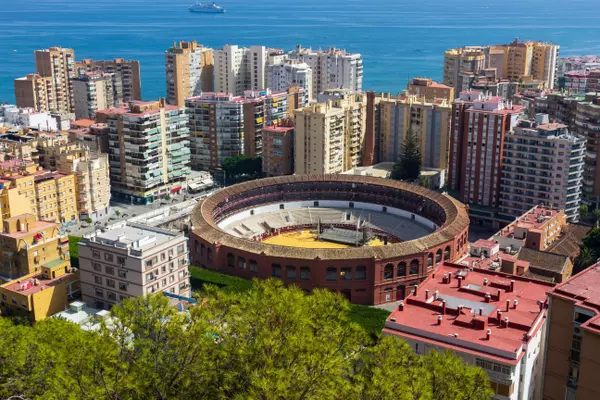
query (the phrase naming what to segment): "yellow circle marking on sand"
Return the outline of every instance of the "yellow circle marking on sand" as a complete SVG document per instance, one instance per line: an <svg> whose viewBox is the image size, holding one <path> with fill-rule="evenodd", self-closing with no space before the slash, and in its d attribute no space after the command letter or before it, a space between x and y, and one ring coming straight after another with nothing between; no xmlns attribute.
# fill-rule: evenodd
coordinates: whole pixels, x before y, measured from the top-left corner
<svg viewBox="0 0 600 400"><path fill-rule="evenodd" d="M305 248L321 248L338 249L349 248L350 246L342 244L317 240L317 234L306 229L301 231L297 231L282 233L282 234L265 239L263 243L283 246ZM368 246L380 246L384 244L381 240L376 238L369 242Z"/></svg>

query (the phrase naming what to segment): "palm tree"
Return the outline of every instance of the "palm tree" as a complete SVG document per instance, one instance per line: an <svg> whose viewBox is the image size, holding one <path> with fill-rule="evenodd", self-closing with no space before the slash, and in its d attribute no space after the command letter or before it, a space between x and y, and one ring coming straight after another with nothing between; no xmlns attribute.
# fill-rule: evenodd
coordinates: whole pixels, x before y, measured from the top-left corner
<svg viewBox="0 0 600 400"><path fill-rule="evenodd" d="M595 262L595 257L592 250L587 247L582 247L581 252L575 261L575 267L573 273L574 275L584 270L590 266Z"/></svg>

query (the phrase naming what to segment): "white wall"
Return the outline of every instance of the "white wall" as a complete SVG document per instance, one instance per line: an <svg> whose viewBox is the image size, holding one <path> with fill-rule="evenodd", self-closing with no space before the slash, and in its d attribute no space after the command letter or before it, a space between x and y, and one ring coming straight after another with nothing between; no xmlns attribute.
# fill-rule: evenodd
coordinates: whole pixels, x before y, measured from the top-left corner
<svg viewBox="0 0 600 400"><path fill-rule="evenodd" d="M237 222L243 221L251 216L251 210L257 215L276 212L280 211L280 204L284 204L284 210L290 210L302 208L314 207L314 201L319 201L319 206L315 208L331 208L346 209L350 208L349 202L345 201L331 200L313 200L309 201L304 201L270 204L243 211L228 217L218 223L219 229L225 229L229 226ZM358 202L354 202L354 209L382 212L382 206L377 204ZM387 213L393 215L411 220L413 214L407 211L387 206ZM415 221L428 229L436 230L438 227L435 223L421 216L415 214Z"/></svg>

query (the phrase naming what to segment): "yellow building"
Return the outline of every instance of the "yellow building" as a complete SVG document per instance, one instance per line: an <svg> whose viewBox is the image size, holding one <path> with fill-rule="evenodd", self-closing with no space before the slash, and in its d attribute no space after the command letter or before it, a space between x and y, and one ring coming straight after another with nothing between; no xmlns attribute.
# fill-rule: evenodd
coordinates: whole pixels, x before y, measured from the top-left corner
<svg viewBox="0 0 600 400"><path fill-rule="evenodd" d="M166 63L167 91L167 100L169 104L180 106L184 106L187 98L200 95L203 91L212 92L214 87L213 50L199 45L194 41L189 42L181 41L166 51L165 59Z"/></svg>
<svg viewBox="0 0 600 400"><path fill-rule="evenodd" d="M3 219L2 224L2 232L0 236L0 276L10 279L16 278L33 273L39 273L42 266L58 260L69 264L68 236L60 236L58 224L46 221L38 221L34 215L28 214L22 214L14 217Z"/></svg>
<svg viewBox="0 0 600 400"><path fill-rule="evenodd" d="M456 88L459 82L459 75L467 73L477 74L481 69L485 68L486 60L486 48L481 46L466 46L466 47L447 50L444 54L444 60L443 83Z"/></svg>
<svg viewBox="0 0 600 400"><path fill-rule="evenodd" d="M0 311L3 316L11 315L27 317L31 322L37 322L66 309L68 303L80 293L79 272L72 272L69 261L57 260L41 266L41 272L36 272L22 277L18 280L14 280L0 286Z"/></svg>
<svg viewBox="0 0 600 400"><path fill-rule="evenodd" d="M394 162L399 159L406 134L410 130L416 133L419 138L422 158L422 166L426 168L446 169L448 164L449 123L452 109L451 103L444 99L437 99L433 101L428 101L424 98L410 95L391 96L387 94L382 94L378 102L379 113L378 132L375 136L379 138L379 162Z"/></svg>
<svg viewBox="0 0 600 400"><path fill-rule="evenodd" d="M42 169L30 161L13 160L0 162L0 209L5 219L24 213L30 213L36 215L38 219L47 221L63 223L78 220L78 215L76 197L75 178L73 174L67 175L56 172L51 172Z"/></svg>

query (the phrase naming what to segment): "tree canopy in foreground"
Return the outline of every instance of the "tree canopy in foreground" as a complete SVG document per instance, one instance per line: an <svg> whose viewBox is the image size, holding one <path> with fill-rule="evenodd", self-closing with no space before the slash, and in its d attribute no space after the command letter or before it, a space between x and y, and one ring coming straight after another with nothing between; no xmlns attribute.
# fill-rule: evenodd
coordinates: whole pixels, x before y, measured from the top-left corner
<svg viewBox="0 0 600 400"><path fill-rule="evenodd" d="M179 399L281 399L434 400L470 400L489 399L492 395L487 376L480 368L466 365L451 353L433 353L418 357L406 343L395 338L383 336L375 341L347 317L349 305L340 295L323 290L308 296L296 287L285 288L278 279L257 283L244 294L229 293L208 286L199 305L186 313L179 313L169 306L167 298L159 296L131 299L113 308L110 321L95 332L88 332L69 322L52 319L43 321L32 326L12 325L9 320L0 318L0 399L18 395L26 399L110 399L114 400Z"/></svg>

